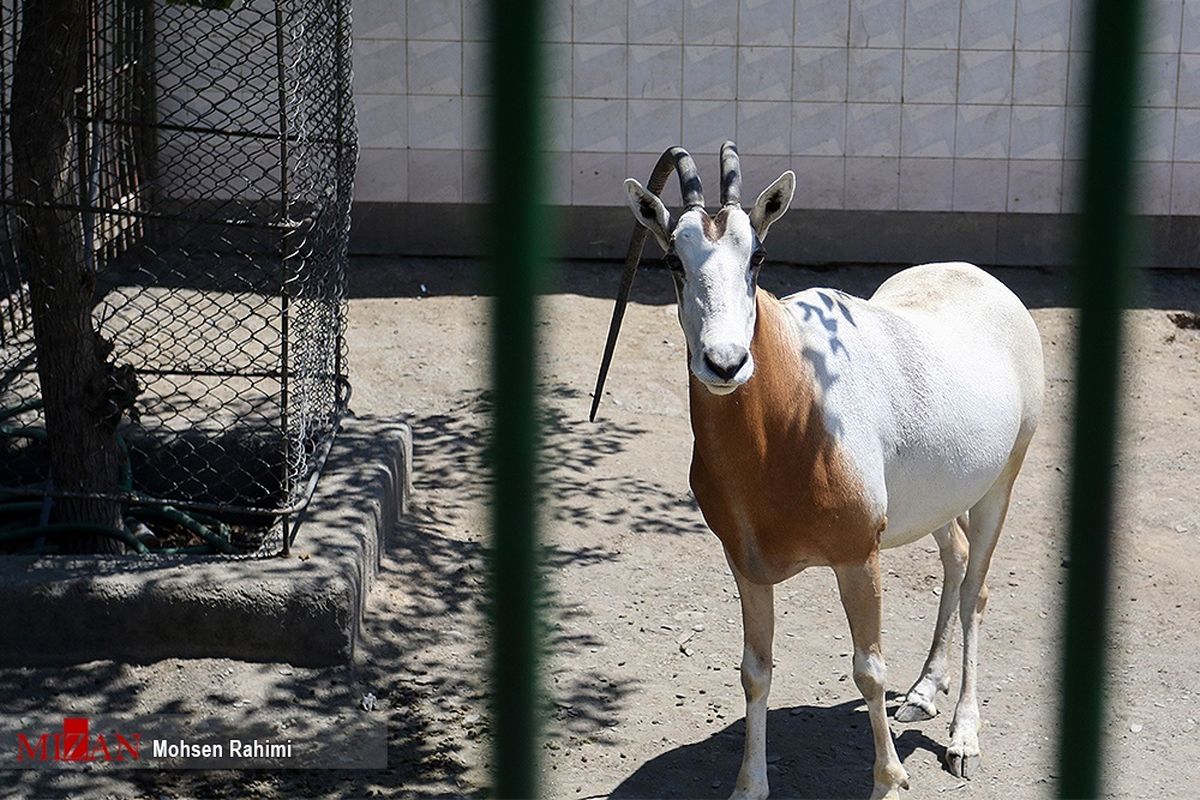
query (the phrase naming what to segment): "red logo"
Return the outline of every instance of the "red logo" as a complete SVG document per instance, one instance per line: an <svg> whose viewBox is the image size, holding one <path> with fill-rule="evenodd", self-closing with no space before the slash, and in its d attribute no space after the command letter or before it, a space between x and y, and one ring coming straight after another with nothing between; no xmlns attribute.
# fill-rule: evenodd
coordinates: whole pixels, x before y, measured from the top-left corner
<svg viewBox="0 0 1200 800"><path fill-rule="evenodd" d="M114 732L109 739L103 734L90 735L90 720L86 718L64 718L61 732L33 734L36 738L32 739L25 733L17 733L17 762L35 761L86 762L140 760L141 733L124 734Z"/></svg>

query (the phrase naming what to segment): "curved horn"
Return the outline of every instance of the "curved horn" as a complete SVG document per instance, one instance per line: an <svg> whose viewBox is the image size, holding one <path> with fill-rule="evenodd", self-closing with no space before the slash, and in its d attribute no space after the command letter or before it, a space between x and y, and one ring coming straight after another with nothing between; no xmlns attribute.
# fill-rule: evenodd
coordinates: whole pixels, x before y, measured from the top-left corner
<svg viewBox="0 0 1200 800"><path fill-rule="evenodd" d="M721 178L721 202L723 206L732 205L740 205L741 189L741 175L739 154L736 145L733 141L727 140L722 144L720 154Z"/></svg>
<svg viewBox="0 0 1200 800"><path fill-rule="evenodd" d="M602 359L594 391L589 420L594 422L611 362L621 324L631 291L634 278L649 231L636 221L630 243L627 251L622 279L618 292ZM660 195L673 168L678 173L683 203L688 209L704 206L701 182L694 161L688 152L680 146L668 148L661 156L653 169L646 188L655 195Z"/></svg>
<svg viewBox="0 0 1200 800"><path fill-rule="evenodd" d="M658 189L654 188L654 176L665 169L664 162L669 156L679 176L681 196L683 204L687 209L704 207L704 200L701 182L696 165L689 153L681 147L676 146L671 148L664 153L652 173L650 184L647 188L656 195L661 192L661 185ZM664 173L661 182L665 184L666 174Z"/></svg>

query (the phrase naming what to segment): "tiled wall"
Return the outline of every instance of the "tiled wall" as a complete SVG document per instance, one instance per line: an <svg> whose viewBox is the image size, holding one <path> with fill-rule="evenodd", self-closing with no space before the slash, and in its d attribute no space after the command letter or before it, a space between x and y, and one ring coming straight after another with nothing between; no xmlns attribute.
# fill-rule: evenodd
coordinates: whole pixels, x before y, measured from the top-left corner
<svg viewBox="0 0 1200 800"><path fill-rule="evenodd" d="M552 15L546 27L550 65L548 101L553 128L546 143L555 172L552 201L566 205L619 205L626 175L644 181L658 153L678 141L693 152L710 186L716 183L716 151L727 136L738 140L750 196L788 167L799 175L797 203L815 209L1053 212L1075 211L1087 41L1082 0L551 0ZM361 201L480 202L485 188L482 164L486 39L482 0L355 0L355 76L362 152L356 186ZM1151 20L1144 37L1146 79L1137 110L1142 128L1140 211L1151 214L1200 215L1200 0L1147 0Z"/></svg>

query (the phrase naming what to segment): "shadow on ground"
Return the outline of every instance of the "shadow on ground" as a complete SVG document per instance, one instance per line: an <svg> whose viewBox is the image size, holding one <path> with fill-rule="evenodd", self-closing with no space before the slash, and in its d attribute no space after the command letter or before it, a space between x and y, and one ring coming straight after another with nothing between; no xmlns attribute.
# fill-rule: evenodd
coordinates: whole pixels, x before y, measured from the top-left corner
<svg viewBox="0 0 1200 800"><path fill-rule="evenodd" d="M869 796L872 789L873 747L868 717L862 701L851 701L828 707L805 705L769 710L767 728L768 775L772 797L805 798L844 798ZM744 731L744 718L697 743L681 745L643 764L611 793L612 798L726 798L732 790L740 766ZM917 749L933 752L941 760L946 748L911 728L895 738L897 751L902 763Z"/></svg>
<svg viewBox="0 0 1200 800"><path fill-rule="evenodd" d="M349 297L358 298L480 295L487 292L484 270L488 263L482 259L355 257L349 272ZM779 297L813 287L834 287L860 297L869 297L884 280L909 265L829 266L806 266L768 262L760 278L760 286ZM1059 267L983 267L1010 287L1030 309L1077 306L1070 269ZM1132 308L1179 310L1200 313L1200 286L1186 270L1140 270L1130 302ZM624 265L609 261L570 261L557 264L549 291L610 300L615 298ZM653 305L669 305L676 302L672 281L660 258L648 247L633 288L632 302Z"/></svg>

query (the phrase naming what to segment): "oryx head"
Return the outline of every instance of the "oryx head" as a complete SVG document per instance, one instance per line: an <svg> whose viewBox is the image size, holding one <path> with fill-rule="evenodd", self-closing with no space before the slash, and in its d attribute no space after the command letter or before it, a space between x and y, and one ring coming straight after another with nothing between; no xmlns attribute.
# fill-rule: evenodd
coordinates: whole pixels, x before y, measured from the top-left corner
<svg viewBox="0 0 1200 800"><path fill-rule="evenodd" d="M624 181L628 202L638 222L652 233L662 247L676 287L680 321L689 347L691 373L714 394L728 394L751 379L755 367L750 348L756 320L755 291L759 270L766 256L763 246L769 227L785 213L793 197L796 176L789 169L761 193L748 214L740 204L740 166L735 143L726 141L721 148L721 207L713 217L705 211L701 185L693 160L679 147L674 154L685 208L672 228L669 212L657 195L631 178Z"/></svg>

